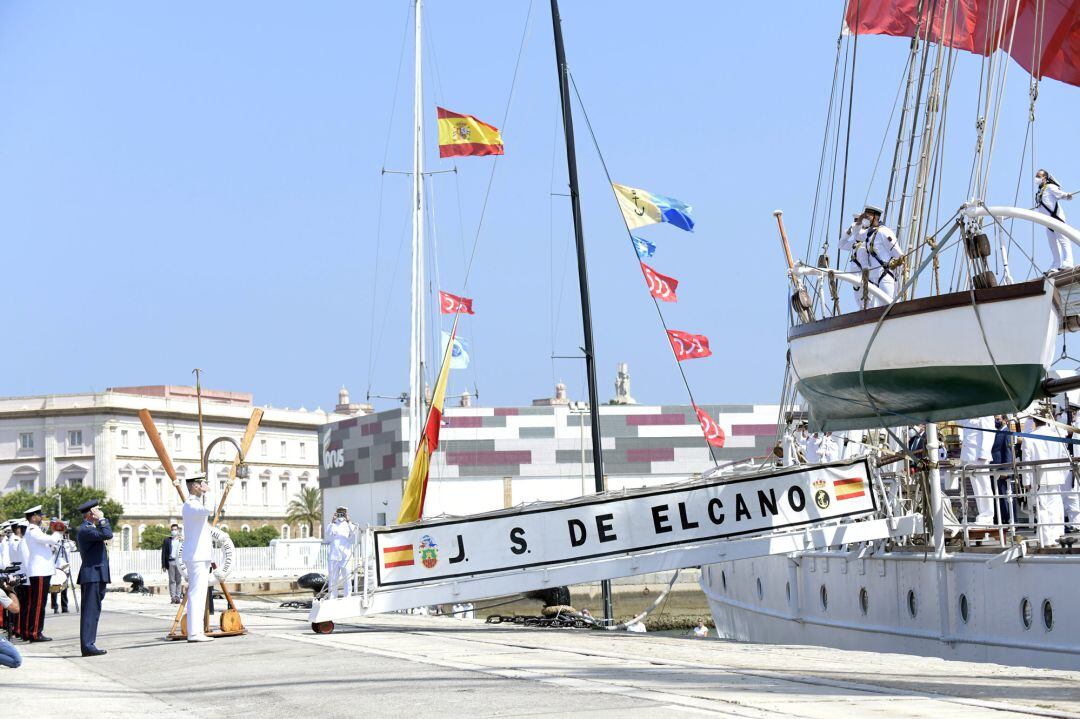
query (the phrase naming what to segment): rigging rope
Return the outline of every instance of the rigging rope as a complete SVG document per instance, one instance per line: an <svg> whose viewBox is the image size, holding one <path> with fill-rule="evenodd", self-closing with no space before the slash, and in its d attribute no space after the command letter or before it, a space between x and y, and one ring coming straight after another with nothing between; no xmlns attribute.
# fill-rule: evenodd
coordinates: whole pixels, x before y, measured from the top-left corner
<svg viewBox="0 0 1080 719"><path fill-rule="evenodd" d="M604 156L600 148L595 132L572 73L568 69L567 74L576 97L595 149L599 158L613 198L618 202L618 198L615 193L614 184ZM675 349L671 342L667 333L669 329L658 301L650 291L650 295L659 319L665 331L665 339L667 340L692 406L697 406L684 369L676 354ZM629 245L640 265L641 265L632 233L620 209L620 214L623 218ZM702 434L713 462L717 465L718 461L713 447Z"/></svg>

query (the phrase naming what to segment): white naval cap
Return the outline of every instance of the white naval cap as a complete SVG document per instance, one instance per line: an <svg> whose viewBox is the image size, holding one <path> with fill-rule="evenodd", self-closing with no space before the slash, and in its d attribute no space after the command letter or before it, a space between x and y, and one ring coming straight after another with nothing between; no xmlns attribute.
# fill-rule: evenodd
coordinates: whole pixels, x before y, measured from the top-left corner
<svg viewBox="0 0 1080 719"><path fill-rule="evenodd" d="M24 511L24 516L29 517L35 514L43 514L42 506L39 504Z"/></svg>

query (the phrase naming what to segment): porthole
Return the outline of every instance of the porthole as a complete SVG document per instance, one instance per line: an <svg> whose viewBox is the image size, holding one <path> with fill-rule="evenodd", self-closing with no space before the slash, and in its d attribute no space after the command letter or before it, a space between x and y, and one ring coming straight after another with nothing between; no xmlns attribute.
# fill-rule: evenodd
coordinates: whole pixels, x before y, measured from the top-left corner
<svg viewBox="0 0 1080 719"><path fill-rule="evenodd" d="M786 599L789 605L791 602L791 591L790 582L785 583L785 589Z"/></svg>
<svg viewBox="0 0 1080 719"><path fill-rule="evenodd" d="M828 604L828 595L826 587L823 583L820 588L820 597L821 605L823 610L827 610Z"/></svg>
<svg viewBox="0 0 1080 719"><path fill-rule="evenodd" d="M966 594L962 593L959 598L959 612L962 622L966 624L969 620L969 603Z"/></svg>
<svg viewBox="0 0 1080 719"><path fill-rule="evenodd" d="M907 595L907 605L910 616L913 618L917 616L918 608L918 600L916 594L912 588Z"/></svg>
<svg viewBox="0 0 1080 719"><path fill-rule="evenodd" d="M763 599L763 585L760 576L756 581L756 586L757 592L759 599Z"/></svg>
<svg viewBox="0 0 1080 719"><path fill-rule="evenodd" d="M1053 609L1051 601L1049 599L1045 599L1042 604L1042 614L1044 626L1047 631L1053 630Z"/></svg>
<svg viewBox="0 0 1080 719"><path fill-rule="evenodd" d="M727 584L726 575L724 571L722 569L721 574L721 580L722 588L726 593L727 588Z"/></svg>
<svg viewBox="0 0 1080 719"><path fill-rule="evenodd" d="M1030 629L1033 621L1033 612L1031 603L1027 597L1022 599L1020 606L1022 623L1025 629Z"/></svg>
<svg viewBox="0 0 1080 719"><path fill-rule="evenodd" d="M868 592L866 588L862 587L859 592L859 604L861 611L863 615L868 615Z"/></svg>

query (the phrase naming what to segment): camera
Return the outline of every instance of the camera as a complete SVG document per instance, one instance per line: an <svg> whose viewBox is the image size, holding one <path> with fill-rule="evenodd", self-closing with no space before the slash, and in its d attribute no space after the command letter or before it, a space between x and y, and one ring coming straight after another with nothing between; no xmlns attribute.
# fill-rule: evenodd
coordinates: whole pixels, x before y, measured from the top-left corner
<svg viewBox="0 0 1080 719"><path fill-rule="evenodd" d="M51 532L63 534L67 534L68 528L63 519L55 518L50 521L49 527Z"/></svg>
<svg viewBox="0 0 1080 719"><path fill-rule="evenodd" d="M22 583L22 579L23 571L21 567L21 562L15 562L10 566L0 570L0 588L6 591L13 591L15 586Z"/></svg>

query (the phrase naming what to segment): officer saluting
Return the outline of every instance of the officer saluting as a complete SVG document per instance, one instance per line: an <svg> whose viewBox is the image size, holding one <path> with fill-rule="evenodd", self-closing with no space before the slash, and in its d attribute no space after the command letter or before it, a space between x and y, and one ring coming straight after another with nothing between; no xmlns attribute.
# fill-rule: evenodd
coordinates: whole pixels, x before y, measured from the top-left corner
<svg viewBox="0 0 1080 719"><path fill-rule="evenodd" d="M113 536L110 524L101 511L97 499L83 503L78 509L84 518L76 538L82 562L78 578L81 592L82 604L80 620L80 641L82 656L86 657L106 654L106 650L96 648L97 628L101 610L101 604L111 579L106 544Z"/></svg>
<svg viewBox="0 0 1080 719"><path fill-rule="evenodd" d="M1063 200L1071 200L1073 195L1062 190L1056 179L1046 169L1039 169L1036 174L1035 179L1037 189L1035 199L1037 211L1065 223L1066 219L1064 212L1059 203ZM1052 255L1052 263L1049 271L1068 269L1073 267L1072 243L1068 238L1054 229L1046 228L1047 236Z"/></svg>
<svg viewBox="0 0 1080 719"><path fill-rule="evenodd" d="M874 205L866 205L862 214L855 217L854 221L841 238L840 249L851 251L849 263L857 272L861 272L868 281L891 299L895 297L896 287L896 270L902 263L902 253L897 239L893 231L879 222L883 211ZM863 301L863 288L855 287L860 297L860 309L884 306L888 304L867 290Z"/></svg>

